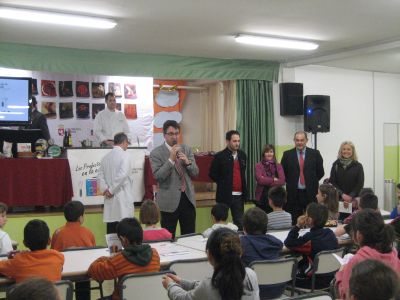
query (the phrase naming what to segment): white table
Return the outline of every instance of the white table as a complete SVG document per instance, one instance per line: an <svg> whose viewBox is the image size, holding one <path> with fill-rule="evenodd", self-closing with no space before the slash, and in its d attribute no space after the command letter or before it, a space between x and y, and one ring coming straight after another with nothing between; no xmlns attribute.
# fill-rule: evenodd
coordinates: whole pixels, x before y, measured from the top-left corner
<svg viewBox="0 0 400 300"><path fill-rule="evenodd" d="M200 250L188 247L177 243L165 242L158 243L150 243L151 247L156 249L160 256L160 263L162 267L168 265L172 262L178 260L186 260L206 258L207 256L205 250Z"/></svg>
<svg viewBox="0 0 400 300"><path fill-rule="evenodd" d="M196 235L194 236L182 238L178 238L178 239L176 243L177 244L190 248L205 252L206 248L207 238L205 238L201 235Z"/></svg>

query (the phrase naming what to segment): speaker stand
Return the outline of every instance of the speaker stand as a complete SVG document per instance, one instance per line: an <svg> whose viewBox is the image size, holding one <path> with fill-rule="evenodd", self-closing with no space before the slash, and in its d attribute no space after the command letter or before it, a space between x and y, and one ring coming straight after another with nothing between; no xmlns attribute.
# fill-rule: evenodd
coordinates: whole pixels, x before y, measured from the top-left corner
<svg viewBox="0 0 400 300"><path fill-rule="evenodd" d="M314 149L317 150L317 132L312 133L314 134Z"/></svg>

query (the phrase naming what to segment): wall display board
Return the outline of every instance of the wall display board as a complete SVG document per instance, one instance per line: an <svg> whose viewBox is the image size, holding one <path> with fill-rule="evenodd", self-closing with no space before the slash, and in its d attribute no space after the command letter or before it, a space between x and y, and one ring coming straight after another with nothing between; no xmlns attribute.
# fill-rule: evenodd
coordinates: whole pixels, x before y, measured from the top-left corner
<svg viewBox="0 0 400 300"><path fill-rule="evenodd" d="M105 93L112 92L116 93L117 109L125 113L130 129L132 138L132 146L145 146L150 152L153 147L153 78L147 77L133 77L89 75L65 74L20 70L0 68L0 76L27 77L32 77L32 94L36 97L38 104L38 110L46 116L51 137L57 145L62 145L65 129L70 130L72 135L72 142L74 147L80 147L83 140L91 139L93 145L98 146L93 131L94 116L105 107Z"/></svg>
<svg viewBox="0 0 400 300"><path fill-rule="evenodd" d="M85 205L99 205L104 203L103 197L99 190L97 176L101 161L104 156L111 151L111 148L74 149L73 148L67 150L67 155L70 166L74 197L71 199L80 201ZM131 175L132 181L134 185L132 198L134 202L141 202L144 194L144 174L145 148L135 147L137 148L128 148L128 152L131 158L133 167Z"/></svg>

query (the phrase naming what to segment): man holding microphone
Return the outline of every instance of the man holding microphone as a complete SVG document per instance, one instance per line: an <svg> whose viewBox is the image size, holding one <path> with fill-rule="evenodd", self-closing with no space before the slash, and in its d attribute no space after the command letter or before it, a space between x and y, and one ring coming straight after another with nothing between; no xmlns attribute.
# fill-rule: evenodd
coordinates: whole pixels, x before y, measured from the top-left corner
<svg viewBox="0 0 400 300"><path fill-rule="evenodd" d="M175 120L167 120L163 125L163 131L165 142L153 150L150 154L150 161L153 175L158 184L158 191L156 195L156 201L160 209L161 215L161 226L171 232L174 238L178 219L180 224L181 235L195 233L196 205L194 193L194 188L191 181L191 177L197 176L199 172L191 148L183 144L178 144L178 140L180 133L180 126Z"/></svg>

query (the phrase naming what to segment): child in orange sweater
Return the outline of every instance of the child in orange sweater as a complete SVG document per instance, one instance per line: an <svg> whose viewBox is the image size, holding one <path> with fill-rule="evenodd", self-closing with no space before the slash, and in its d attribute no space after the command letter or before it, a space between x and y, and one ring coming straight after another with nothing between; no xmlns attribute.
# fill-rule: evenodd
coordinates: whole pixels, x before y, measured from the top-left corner
<svg viewBox="0 0 400 300"><path fill-rule="evenodd" d="M82 226L84 219L84 205L79 201L69 201L64 207L64 215L67 221L67 223L62 227L57 229L54 233L52 237L51 245L51 249L62 251L69 248L84 247L92 247L96 245L95 238L92 232L87 228Z"/></svg>
<svg viewBox="0 0 400 300"><path fill-rule="evenodd" d="M100 281L122 278L125 274L136 273L158 272L160 269L160 258L156 249L151 248L149 244L142 244L143 236L143 230L139 222L136 218L124 218L117 224L117 234L124 248L124 250L111 257L100 257L91 264L88 270L88 275L95 280ZM119 299L118 289L116 286L112 298L114 300Z"/></svg>
<svg viewBox="0 0 400 300"><path fill-rule="evenodd" d="M84 222L84 205L79 201L70 201L64 205L64 216L67 221L65 225L54 232L51 243L51 248L59 251L63 251L70 248L83 247L92 247L96 246L95 238L92 232L88 228L81 226ZM76 300L90 300L90 280L82 281L75 282L75 292Z"/></svg>
<svg viewBox="0 0 400 300"><path fill-rule="evenodd" d="M61 280L61 274L64 262L64 255L54 250L46 249L50 242L50 235L48 226L44 221L35 219L28 222L24 229L24 245L31 250L28 251L16 253L14 257L10 259L0 261L0 273L15 280L18 283L28 278L35 277L39 277L46 278L52 282Z"/></svg>

